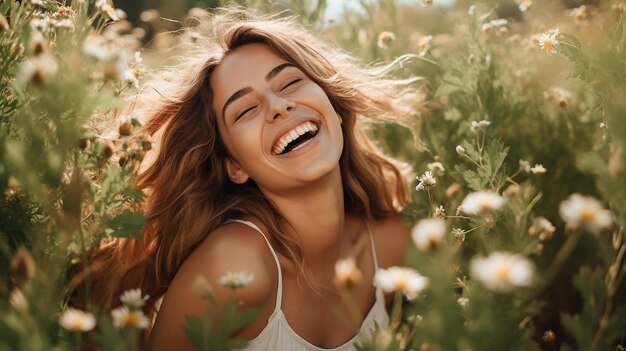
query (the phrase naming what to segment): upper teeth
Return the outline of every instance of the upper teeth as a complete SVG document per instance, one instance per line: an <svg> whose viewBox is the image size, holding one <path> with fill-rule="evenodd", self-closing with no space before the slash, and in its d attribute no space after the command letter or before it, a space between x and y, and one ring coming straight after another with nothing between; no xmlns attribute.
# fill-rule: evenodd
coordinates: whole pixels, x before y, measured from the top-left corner
<svg viewBox="0 0 626 351"><path fill-rule="evenodd" d="M273 148L273 153L278 155L282 153L285 149L288 144L299 137L299 136L303 135L309 131L314 132L318 130L317 126L311 122L304 122L284 134L276 143Z"/></svg>

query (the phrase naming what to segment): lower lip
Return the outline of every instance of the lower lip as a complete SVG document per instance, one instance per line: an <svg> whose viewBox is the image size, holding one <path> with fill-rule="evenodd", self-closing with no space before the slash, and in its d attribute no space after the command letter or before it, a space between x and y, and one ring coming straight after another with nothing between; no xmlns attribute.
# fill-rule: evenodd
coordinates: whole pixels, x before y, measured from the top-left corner
<svg viewBox="0 0 626 351"><path fill-rule="evenodd" d="M279 157L286 158L296 157L303 153L307 152L309 149L313 147L319 143L319 137L321 133L320 129L317 134L312 138L306 141L305 143L301 144L295 149L285 154L277 155L275 156Z"/></svg>

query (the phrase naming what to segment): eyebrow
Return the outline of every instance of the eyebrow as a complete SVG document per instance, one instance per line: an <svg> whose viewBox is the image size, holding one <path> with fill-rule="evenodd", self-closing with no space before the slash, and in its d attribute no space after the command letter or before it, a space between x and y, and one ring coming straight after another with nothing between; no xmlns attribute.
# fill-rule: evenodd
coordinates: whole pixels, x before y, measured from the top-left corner
<svg viewBox="0 0 626 351"><path fill-rule="evenodd" d="M252 87L247 86L240 89L230 96L225 103L222 110L222 117L225 124L225 114L226 108L236 100L251 92L252 92ZM265 80L268 81L272 79L276 76L282 71L286 68L291 67L297 67L293 64L289 63L284 63L275 67L268 72L265 77Z"/></svg>

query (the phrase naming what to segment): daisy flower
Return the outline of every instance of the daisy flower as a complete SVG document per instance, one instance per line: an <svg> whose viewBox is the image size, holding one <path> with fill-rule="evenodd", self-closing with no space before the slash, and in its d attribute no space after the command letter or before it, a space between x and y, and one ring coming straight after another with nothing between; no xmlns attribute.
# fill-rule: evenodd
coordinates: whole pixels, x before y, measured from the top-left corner
<svg viewBox="0 0 626 351"><path fill-rule="evenodd" d="M501 292L509 292L519 287L528 287L532 282L534 271L534 266L532 262L522 256L505 252L495 252L484 258L475 258L470 261L470 272L473 278L483 283L488 289Z"/></svg>
<svg viewBox="0 0 626 351"><path fill-rule="evenodd" d="M392 42L395 41L396 37L394 33L388 31L384 31L379 34L377 42L378 47L382 49L387 49Z"/></svg>
<svg viewBox="0 0 626 351"><path fill-rule="evenodd" d="M335 276L334 281L336 286L342 288L349 289L353 287L360 282L362 278L362 274L360 270L356 267L356 261L352 258L348 258L346 259L342 259L337 261L335 265Z"/></svg>
<svg viewBox="0 0 626 351"><path fill-rule="evenodd" d="M424 56L427 54L431 47L432 37L432 35L428 35L426 36L421 37L418 41L418 48L419 54L420 56Z"/></svg>
<svg viewBox="0 0 626 351"><path fill-rule="evenodd" d="M612 216L610 211L604 208L600 202L594 198L576 193L571 195L568 199L562 202L559 207L559 214L566 224L576 229L581 228L597 235L601 231L608 228L612 225Z"/></svg>
<svg viewBox="0 0 626 351"><path fill-rule="evenodd" d="M420 177L416 177L419 181L418 185L416 186L416 190L418 191L428 189L436 185L436 179L433 175L431 171L427 171Z"/></svg>
<svg viewBox="0 0 626 351"><path fill-rule="evenodd" d="M505 199L501 196L495 193L487 191L479 191L468 194L460 206L462 211L467 214L471 214L474 215L496 210L500 209L505 203Z"/></svg>
<svg viewBox="0 0 626 351"><path fill-rule="evenodd" d="M111 315L113 320L114 327L118 328L135 327L133 328L144 329L148 327L149 321L148 319L141 310L130 310L127 306L123 306L118 308L111 311Z"/></svg>
<svg viewBox="0 0 626 351"><path fill-rule="evenodd" d="M69 308L63 312L59 319L59 324L64 328L70 331L83 332L90 331L95 327L96 323L95 317L90 313L71 308Z"/></svg>
<svg viewBox="0 0 626 351"><path fill-rule="evenodd" d="M123 10L114 8L109 2L108 0L97 0L95 6L97 7L109 16L109 18L113 20L113 21L117 21L126 18L126 14Z"/></svg>
<svg viewBox="0 0 626 351"><path fill-rule="evenodd" d="M545 167L542 166L544 165L539 164L535 164L535 166L530 169L533 174L543 174L547 171Z"/></svg>
<svg viewBox="0 0 626 351"><path fill-rule="evenodd" d="M20 68L19 76L19 80L23 82L30 82L39 85L43 84L57 74L58 70L58 65L53 55L44 53L26 60Z"/></svg>
<svg viewBox="0 0 626 351"><path fill-rule="evenodd" d="M518 9L522 12L526 12L532 5L533 4L533 0L515 0L516 4L518 5Z"/></svg>
<svg viewBox="0 0 626 351"><path fill-rule="evenodd" d="M582 5L580 6L575 8L570 11L570 16L574 17L577 21L581 21L587 18L587 9L586 5Z"/></svg>
<svg viewBox="0 0 626 351"><path fill-rule="evenodd" d="M559 29L557 29L541 34L538 40L538 43L541 49L545 50L548 55L556 54L559 44L558 37L559 33Z"/></svg>
<svg viewBox="0 0 626 351"><path fill-rule="evenodd" d="M411 235L416 247L422 251L429 251L437 248L437 247L443 239L447 231L446 228L446 222L438 218L434 218L430 219L425 219L418 222L413 228L411 232Z"/></svg>
<svg viewBox="0 0 626 351"><path fill-rule="evenodd" d="M140 309L145 305L145 301L149 300L149 295L142 296L141 289L139 288L137 289L133 289L125 291L121 296L120 299L124 304L130 308L136 309Z"/></svg>
<svg viewBox="0 0 626 351"><path fill-rule="evenodd" d="M228 271L226 274L220 277L218 281L221 286L235 290L246 286L254 280L254 276L252 273L242 272L237 272L233 273Z"/></svg>
<svg viewBox="0 0 626 351"><path fill-rule="evenodd" d="M376 272L375 279L376 283L386 292L391 292L400 291L410 300L415 299L428 285L428 279L420 274L416 271L410 268L393 266L386 269L380 269Z"/></svg>

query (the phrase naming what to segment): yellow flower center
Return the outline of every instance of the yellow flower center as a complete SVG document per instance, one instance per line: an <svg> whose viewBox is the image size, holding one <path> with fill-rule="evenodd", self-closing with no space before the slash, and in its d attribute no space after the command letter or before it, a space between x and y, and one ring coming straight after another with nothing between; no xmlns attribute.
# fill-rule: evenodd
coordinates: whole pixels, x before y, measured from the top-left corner
<svg viewBox="0 0 626 351"><path fill-rule="evenodd" d="M488 199L482 199L478 204L478 206L482 211L489 210L491 207L490 201L486 200Z"/></svg>
<svg viewBox="0 0 626 351"><path fill-rule="evenodd" d="M401 277L397 279L395 283L396 289L396 290L400 290L404 291L407 290L409 283L407 279L403 277Z"/></svg>
<svg viewBox="0 0 626 351"><path fill-rule="evenodd" d="M596 213L595 212L588 209L583 209L580 213L580 219L585 222L592 222L594 221L596 217Z"/></svg>
<svg viewBox="0 0 626 351"><path fill-rule="evenodd" d="M499 281L508 281L509 279L510 272L510 268L508 265L499 266L496 272L496 276Z"/></svg>
<svg viewBox="0 0 626 351"><path fill-rule="evenodd" d="M74 331L82 330L83 328L83 324L81 319L79 318L74 318L69 325L71 330L76 330Z"/></svg>
<svg viewBox="0 0 626 351"><path fill-rule="evenodd" d="M122 318L122 323L126 326L138 326L139 324L139 315L136 313L129 313Z"/></svg>
<svg viewBox="0 0 626 351"><path fill-rule="evenodd" d="M544 44L544 47L547 53L551 53L552 52L554 48L552 42L549 40L545 40L543 44Z"/></svg>

